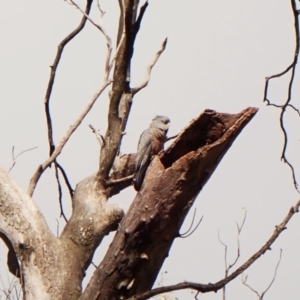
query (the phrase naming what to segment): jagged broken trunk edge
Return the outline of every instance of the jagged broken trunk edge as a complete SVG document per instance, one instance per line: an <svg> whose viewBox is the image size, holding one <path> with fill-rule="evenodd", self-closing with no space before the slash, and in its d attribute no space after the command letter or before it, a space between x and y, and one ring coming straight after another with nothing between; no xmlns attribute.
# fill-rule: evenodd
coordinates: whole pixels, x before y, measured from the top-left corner
<svg viewBox="0 0 300 300"><path fill-rule="evenodd" d="M248 108L237 114L231 115L207 110L185 128L171 146L164 152L154 158L148 170L142 187L122 221L105 257L94 274L89 284L80 299L124 299L151 289L162 265L168 254L174 240L178 235L179 230L194 200L214 171L224 155L242 130L259 110L255 108Z"/></svg>

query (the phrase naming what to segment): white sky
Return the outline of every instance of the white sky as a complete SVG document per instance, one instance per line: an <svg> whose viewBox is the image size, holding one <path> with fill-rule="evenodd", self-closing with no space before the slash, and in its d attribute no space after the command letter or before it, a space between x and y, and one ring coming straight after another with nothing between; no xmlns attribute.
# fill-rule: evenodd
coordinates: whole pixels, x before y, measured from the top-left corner
<svg viewBox="0 0 300 300"><path fill-rule="evenodd" d="M238 267L262 246L299 197L293 188L290 169L280 161L283 139L279 126L279 110L266 106L262 101L265 77L281 71L292 61L295 43L293 23L290 1L274 0L183 1L173 0L151 0L136 42L132 71L133 75L133 86L144 78L145 70L164 38L168 37L168 46L154 69L149 86L135 97L131 115L122 147L124 153L134 152L140 134L157 114L167 115L171 120L170 135L176 134L204 109L209 108L222 112L235 113L249 106L260 107L259 112L237 139L197 199L197 220L204 214L203 223L189 239L176 240L169 256L161 270L169 272L164 275L163 285L167 285L185 280L205 283L219 281L224 275L224 249L217 239L219 229L223 241L229 245L229 261L234 260L236 253L236 222L241 222L246 207L247 219L241 238L241 256ZM63 0L20 0L16 1L1 1L0 20L0 87L0 164L8 170L12 163L11 150L14 144L17 152L36 146L39 148L21 156L10 175L26 190L29 180L37 166L47 158L48 150L43 101L50 70L59 42L76 26L81 18L80 12ZM81 111L102 82L105 51L105 42L102 36L91 24L87 24L86 29L66 47L58 71L51 101L51 109L54 126L54 138L57 143ZM274 285L266 296L266 300L299 299L300 247L300 216L296 215L269 252L256 262L246 273L253 288L261 292L267 287L272 278L281 248L283 256ZM59 162L65 167L73 186L97 170L99 145L88 127L90 123L105 133L108 98L105 92L71 139L59 158ZM56 233L59 214L58 197L53 167L44 173L33 197L44 214L51 229ZM299 176L299 120L295 112L288 110L285 119L291 140L287 153L294 165ZM102 23L115 39L118 12L117 1L105 0L101 6L106 12ZM239 278L227 286L227 299L257 299L256 295L244 286ZM274 80L270 86L270 98L278 103L286 101L288 77L278 80ZM135 194L132 187L110 200L127 209ZM6 248L0 244L0 274L6 279ZM111 239L107 237L97 252L94 261L99 263ZM181 299L194 299L190 291L170 294ZM64 188L64 206L67 216L71 211L70 200ZM222 293L199 295L199 299L222 299ZM299 107L299 87L293 90L293 104ZM192 213L190 213L182 230L189 227ZM92 18L97 21L98 16L95 3ZM65 224L60 218L60 232ZM88 272L87 279L92 274L93 266ZM84 7L86 2L82 0L78 4ZM299 76L294 81L298 86Z"/></svg>

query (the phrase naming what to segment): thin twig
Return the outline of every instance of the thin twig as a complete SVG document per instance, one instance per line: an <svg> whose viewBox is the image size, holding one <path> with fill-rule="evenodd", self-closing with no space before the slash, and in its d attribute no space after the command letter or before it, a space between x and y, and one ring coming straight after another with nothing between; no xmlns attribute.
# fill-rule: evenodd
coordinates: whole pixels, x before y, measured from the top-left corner
<svg viewBox="0 0 300 300"><path fill-rule="evenodd" d="M196 213L196 209L195 207L193 214L192 222L191 223L189 229L185 232L181 234L178 235L182 236L180 235L186 235L191 229L193 225L195 219Z"/></svg>
<svg viewBox="0 0 300 300"><path fill-rule="evenodd" d="M290 104L287 106L290 107L295 111L297 112L300 117L300 110L295 107L294 105Z"/></svg>
<svg viewBox="0 0 300 300"><path fill-rule="evenodd" d="M97 0L97 6L100 13L100 20L101 22L102 18L106 12L102 10L100 3L100 0Z"/></svg>
<svg viewBox="0 0 300 300"><path fill-rule="evenodd" d="M179 237L182 238L186 238L192 235L197 229L201 223L203 219L203 215L200 219L196 225L194 229L191 230L191 229L193 225L196 213L196 208L195 208L193 216L192 222L189 229L184 233L180 234L179 232Z"/></svg>
<svg viewBox="0 0 300 300"><path fill-rule="evenodd" d="M67 223L68 220L65 215L63 210L62 199L62 192L61 185L59 177L57 163L55 163L55 176L57 181L58 189L59 198L60 210L60 216L62 216Z"/></svg>
<svg viewBox="0 0 300 300"><path fill-rule="evenodd" d="M108 78L109 73L111 69L110 66L110 61L112 49L112 40L103 27L92 20L89 15L78 6L73 0L69 0L71 4L75 6L89 21L92 25L93 25L103 34L106 39L107 43L107 55L105 67L105 78Z"/></svg>
<svg viewBox="0 0 300 300"><path fill-rule="evenodd" d="M245 285L247 287L254 293L259 297L260 297L260 294L253 288L249 285L247 284L248 276L247 274L244 279L243 275L242 273L242 278L241 278L243 285Z"/></svg>
<svg viewBox="0 0 300 300"><path fill-rule="evenodd" d="M54 150L49 158L41 165L37 169L31 179L29 184L28 191L28 195L32 196L38 181L45 170L54 162L57 157L61 152L63 148L71 136L81 123L93 106L98 98L106 88L108 86L111 84L111 80L109 80L110 66L110 62L112 49L111 44L111 39L103 28L99 25L95 23L89 18L88 14L81 9L74 1L70 0L70 1L84 16L87 19L97 27L105 37L107 42L107 53L105 61L105 70L104 81L99 89L95 94L90 101L87 106L74 123L69 129L63 137L59 144Z"/></svg>
<svg viewBox="0 0 300 300"><path fill-rule="evenodd" d="M106 182L106 186L108 187L112 186L116 184L123 183L121 182L127 181L133 179L134 175L134 174L118 179L112 180L107 180Z"/></svg>
<svg viewBox="0 0 300 300"><path fill-rule="evenodd" d="M63 177L69 192L71 199L73 198L74 190L72 187L67 175L63 167L56 161L57 168L59 169Z"/></svg>
<svg viewBox="0 0 300 300"><path fill-rule="evenodd" d="M281 109L280 118L280 126L284 136L284 140L281 158L290 168L292 175L293 183L295 188L299 193L298 184L296 178L295 171L293 166L288 160L286 155L286 151L288 143L288 137L286 129L283 121L287 106L289 106L294 109L299 113L299 112L295 107L290 104L292 97L292 91L295 75L296 66L298 62L299 50L299 40L300 36L299 31L299 18L298 20L299 14L297 7L296 0L291 0L291 4L294 17L294 23L296 43L294 54L293 62L283 71L277 74L267 77L265 83L264 93L264 97L263 101L267 103L267 105L276 107ZM269 81L272 79L280 77L288 73L291 70L291 75L288 87L288 93L286 101L283 105L278 105L274 104L268 99L268 95Z"/></svg>
<svg viewBox="0 0 300 300"><path fill-rule="evenodd" d="M300 204L300 200L294 205L296 206L291 207L288 213L285 217L280 225L276 226L274 232L265 244L253 255L242 265L235 271L227 277L215 283L204 284L192 282L182 282L174 285L156 288L150 291L131 297L126 300L144 300L162 293L178 290L187 289L193 289L201 293L216 292L222 288L241 274L247 269L262 255L268 250L271 250L271 246L276 240L279 236L286 228L286 226L291 219L299 210Z"/></svg>
<svg viewBox="0 0 300 300"><path fill-rule="evenodd" d="M268 291L270 289L274 282L276 278L278 269L282 258L282 249L280 249L280 255L275 269L273 277L270 283L266 289L260 294L253 288L247 283L248 276L247 276L244 278L242 273L242 281L243 285L244 285L250 289L251 291L257 295L259 299L257 300L263 300L263 298Z"/></svg>
<svg viewBox="0 0 300 300"><path fill-rule="evenodd" d="M220 228L218 231L218 239L220 243L224 246L224 255L225 271L225 279L228 275L228 271L227 254L228 246L221 240L220 233ZM226 286L224 285L222 289L222 299L225 300L226 296Z"/></svg>
<svg viewBox="0 0 300 300"><path fill-rule="evenodd" d="M112 46L112 42L110 36L109 36L104 28L91 19L91 18L85 11L81 9L79 5L74 2L73 0L69 0L71 4L75 6L84 16L90 23L94 26L104 35L106 39L109 44L110 48Z"/></svg>
<svg viewBox="0 0 300 300"><path fill-rule="evenodd" d="M273 277L269 285L266 289L262 294L261 299L262 300L264 295L266 294L273 284L276 278L278 269L282 258L282 249L280 249L280 255L275 269Z"/></svg>
<svg viewBox="0 0 300 300"><path fill-rule="evenodd" d="M177 138L178 134L170 137L167 137L166 142L173 139Z"/></svg>
<svg viewBox="0 0 300 300"><path fill-rule="evenodd" d="M95 135L101 147L103 147L104 143L104 137L100 134L99 130L96 130L94 126L90 124L89 125L89 126L92 131Z"/></svg>
<svg viewBox="0 0 300 300"><path fill-rule="evenodd" d="M49 147L49 155L50 157L55 149L55 146L53 138L53 132L52 123L49 104L50 104L50 99L55 79L57 67L58 67L64 48L84 27L87 19L83 16L78 26L68 35L61 41L57 48L57 52L53 63L51 66L50 76L48 84L44 101L46 118L47 124L48 137ZM88 15L90 11L93 0L87 0L85 11L85 14Z"/></svg>
<svg viewBox="0 0 300 300"><path fill-rule="evenodd" d="M220 229L218 232L218 238L220 242L224 247L225 248L224 252L225 258L224 256L225 268L225 278L228 277L229 271L232 267L233 268L239 259L240 257L240 235L241 233L246 220L247 213L246 209L244 215L242 222L242 224L240 225L236 222L237 229L238 233L237 238L237 253L236 257L232 263L228 265L227 258L228 246L223 242L222 241L220 237ZM223 300L225 300L226 296L226 292L225 285L222 290L223 290Z"/></svg>
<svg viewBox="0 0 300 300"><path fill-rule="evenodd" d="M111 84L111 80L109 80L110 64L111 55L112 49L111 44L111 40L104 29L100 25L96 24L95 25L102 33L105 37L107 42L107 53L105 63L105 72L104 81L99 89L92 98L85 109L75 121L73 125L69 129L63 137L59 144L54 150L49 158L41 165L37 169L31 179L29 184L28 193L31 197L35 189L37 183L39 179L45 170L54 162L57 157L61 152L68 140L78 127L81 123L87 114L91 109L98 98L106 88L107 86ZM72 4L82 12L85 18L92 22L87 13L82 10L76 3L70 0Z"/></svg>
<svg viewBox="0 0 300 300"><path fill-rule="evenodd" d="M105 31L101 31L105 36L107 40L107 47L108 49L105 64L105 76L104 81L99 89L92 98L84 110L75 121L73 125L69 129L63 137L58 145L51 154L51 156L41 165L37 169L31 179L29 185L28 189L28 193L31 197L35 189L37 183L39 179L45 170L54 162L57 157L61 152L68 140L78 127L91 109L98 98L101 94L111 82L109 79L109 65L111 54L111 47L108 42L110 38L106 35ZM88 17L87 13L81 10L85 18L89 18ZM50 88L52 89L53 82ZM54 76L53 81L54 83Z"/></svg>
<svg viewBox="0 0 300 300"><path fill-rule="evenodd" d="M15 166L17 158L24 153L38 148L39 147L33 147L22 151L18 154L15 156L14 157L14 152L15 146L13 146L12 149L12 157L13 163L8 172L9 174L10 172L13 168Z"/></svg>
<svg viewBox="0 0 300 300"><path fill-rule="evenodd" d="M240 235L244 226L246 220L247 214L247 210L245 210L244 216L242 222L242 224L240 225L236 222L237 229L238 233L237 238L237 254L235 260L234 259L233 263L229 264L227 274L228 274L230 269L235 266L240 257Z"/></svg>
<svg viewBox="0 0 300 300"><path fill-rule="evenodd" d="M58 156L61 152L63 148L71 136L75 131L81 123L85 117L91 109L98 98L101 94L111 82L107 80L106 80L100 88L95 94L90 101L87 106L84 110L75 121L63 137L58 145L52 154L43 164L38 167L31 179L30 182L28 189L28 193L31 197L35 189L36 185L42 174Z"/></svg>
<svg viewBox="0 0 300 300"><path fill-rule="evenodd" d="M163 42L160 49L159 50L156 54L153 60L150 65L149 65L147 69L145 78L143 82L138 86L132 89L132 93L133 95L140 91L141 89L145 88L148 84L150 79L151 73L151 71L154 66L158 60L160 56L164 51L166 47L167 41L167 37Z"/></svg>

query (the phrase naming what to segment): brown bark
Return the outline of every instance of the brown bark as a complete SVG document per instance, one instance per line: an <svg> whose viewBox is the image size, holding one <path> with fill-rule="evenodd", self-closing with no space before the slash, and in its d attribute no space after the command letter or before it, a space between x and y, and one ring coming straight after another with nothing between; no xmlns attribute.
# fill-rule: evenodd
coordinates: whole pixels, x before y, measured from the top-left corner
<svg viewBox="0 0 300 300"><path fill-rule="evenodd" d="M148 169L142 188L136 196L128 212L121 222L115 237L99 267L95 272L89 284L80 299L124 299L136 294L144 292L151 288L175 238L179 236L179 230L189 209L196 197L210 177L217 166L238 135L257 112L257 108L248 108L238 114L230 115L207 110L196 119L192 121L188 127L183 130L169 148L154 158Z"/></svg>
<svg viewBox="0 0 300 300"><path fill-rule="evenodd" d="M7 261L10 272L15 275L22 278L23 294L23 299L78 299L81 294L81 286L85 271L91 261L95 250L99 245L105 235L116 229L123 215L122 209L116 205L107 204L107 195L103 195L97 188L96 177L95 175L85 179L77 185L73 199L73 213L59 238L54 237L50 231L43 217L31 198L16 185L0 167L0 237L5 243L9 249ZM123 155L117 158L110 176L111 184L107 191L111 195L130 185L131 181L116 181L122 177L133 174L134 168L135 155Z"/></svg>

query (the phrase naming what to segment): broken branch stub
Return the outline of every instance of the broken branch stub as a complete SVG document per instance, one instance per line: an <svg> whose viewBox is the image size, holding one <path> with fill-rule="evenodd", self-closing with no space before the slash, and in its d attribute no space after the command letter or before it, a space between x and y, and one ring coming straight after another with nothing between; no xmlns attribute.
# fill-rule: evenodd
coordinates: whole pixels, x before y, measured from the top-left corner
<svg viewBox="0 0 300 300"><path fill-rule="evenodd" d="M197 118L192 121L178 136L171 146L153 159L148 169L141 189L136 196L127 213L123 219L105 257L93 276L81 299L116 299L122 297L126 298L150 290L163 263L168 254L174 240L178 235L179 230L188 212L196 197L210 177L229 148L242 130L254 116L258 110L257 108L248 108L237 114L228 114L220 113L210 110L206 110Z"/></svg>

